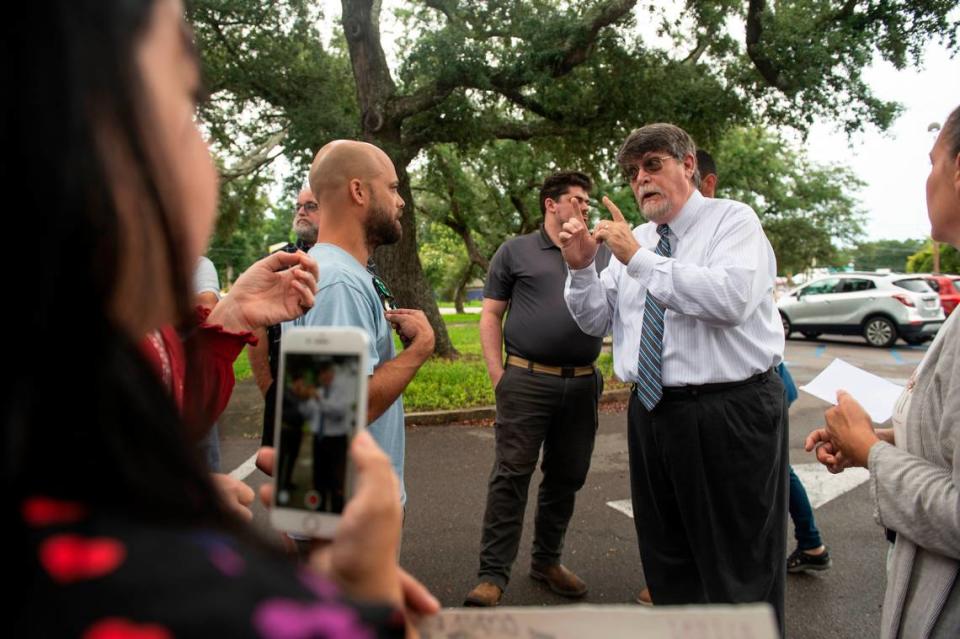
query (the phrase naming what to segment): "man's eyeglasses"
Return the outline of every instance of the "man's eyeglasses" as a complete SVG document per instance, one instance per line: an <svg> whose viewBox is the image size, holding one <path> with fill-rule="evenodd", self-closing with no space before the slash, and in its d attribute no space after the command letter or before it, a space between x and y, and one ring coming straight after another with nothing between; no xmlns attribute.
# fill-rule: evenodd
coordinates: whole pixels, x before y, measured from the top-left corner
<svg viewBox="0 0 960 639"><path fill-rule="evenodd" d="M382 304L385 311L397 310L395 299L387 285L376 273L372 273L372 280L374 288Z"/></svg>
<svg viewBox="0 0 960 639"><path fill-rule="evenodd" d="M302 208L309 213L316 213L319 209L319 205L315 202L309 201L304 203L297 203L295 209L295 213L298 212Z"/></svg>
<svg viewBox="0 0 960 639"><path fill-rule="evenodd" d="M661 155L659 156L649 156L643 159L638 163L634 163L624 167L623 172L625 177L632 182L637 179L641 167L646 174L655 174L662 170L664 165L664 161L668 159L676 159L670 155Z"/></svg>

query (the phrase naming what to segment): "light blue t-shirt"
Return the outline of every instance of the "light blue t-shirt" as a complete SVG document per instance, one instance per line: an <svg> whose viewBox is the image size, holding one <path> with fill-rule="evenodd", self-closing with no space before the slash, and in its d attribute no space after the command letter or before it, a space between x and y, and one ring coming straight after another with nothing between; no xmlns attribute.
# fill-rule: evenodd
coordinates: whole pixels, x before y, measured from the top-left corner
<svg viewBox="0 0 960 639"><path fill-rule="evenodd" d="M318 243L308 252L319 265L319 277L314 306L303 317L283 324L283 331L293 326L351 326L364 329L370 338L368 377L378 366L396 357L391 326L386 319L382 304L373 286L372 275L352 256L342 249L332 244ZM405 443L404 414L401 396L376 420L368 424L369 432L389 457L400 481L402 504L406 501L403 475Z"/></svg>

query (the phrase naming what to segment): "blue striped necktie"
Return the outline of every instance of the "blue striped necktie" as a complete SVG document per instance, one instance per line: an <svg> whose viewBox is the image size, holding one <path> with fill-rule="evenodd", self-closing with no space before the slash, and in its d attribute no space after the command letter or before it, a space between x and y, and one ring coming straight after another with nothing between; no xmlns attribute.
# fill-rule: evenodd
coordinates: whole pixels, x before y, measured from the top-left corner
<svg viewBox="0 0 960 639"><path fill-rule="evenodd" d="M663 396L662 379L662 350L665 307L647 290L638 358L638 379L636 390L639 399L648 411L652 411ZM657 255L671 257L671 250L668 238L669 228L665 223L656 227L660 238L655 251Z"/></svg>

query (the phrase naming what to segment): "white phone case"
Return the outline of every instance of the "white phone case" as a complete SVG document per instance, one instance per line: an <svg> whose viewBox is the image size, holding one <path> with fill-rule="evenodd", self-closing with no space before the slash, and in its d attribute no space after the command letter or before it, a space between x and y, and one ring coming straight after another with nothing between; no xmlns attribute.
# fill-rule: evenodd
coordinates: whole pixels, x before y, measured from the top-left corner
<svg viewBox="0 0 960 639"><path fill-rule="evenodd" d="M310 479L309 486L295 486L292 482L281 485L281 480L290 480L294 475L286 467L302 457L304 448L308 445L305 436L300 445L299 454L291 461L281 449L281 438L284 396L287 391L287 373L290 361L295 361L301 370L314 366L328 370L341 371L334 366L344 366L343 371L333 373L347 375L346 371L355 364L355 392L349 392L349 397L354 400L352 427L347 436L347 448L354 435L367 425L367 375L369 339L365 331L351 327L295 327L284 332L281 339L277 384L274 438L276 457L273 480L274 493L271 514L271 524L278 529L306 537L332 538L340 519L339 513L316 510L323 507L323 498ZM349 500L353 486L353 469L348 456L345 461L346 475L343 500ZM301 397L309 397L311 387L319 394L333 385L329 382L324 386L304 386L302 380L298 380ZM324 364L328 357L336 357L339 364ZM298 407L309 406L311 399L300 401ZM353 377L345 376L345 383L351 383ZM328 493L326 497L332 503L334 498ZM308 378L316 381L320 378L312 375ZM315 439L309 442L311 452ZM283 469L281 459L285 460Z"/></svg>

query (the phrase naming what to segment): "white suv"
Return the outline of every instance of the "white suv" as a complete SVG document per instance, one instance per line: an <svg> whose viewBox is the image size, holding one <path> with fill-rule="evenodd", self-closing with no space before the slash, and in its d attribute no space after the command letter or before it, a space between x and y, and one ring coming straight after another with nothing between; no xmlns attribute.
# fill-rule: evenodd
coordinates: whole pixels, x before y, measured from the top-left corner
<svg viewBox="0 0 960 639"><path fill-rule="evenodd" d="M900 336L909 344L919 344L933 338L945 319L938 294L931 289L922 277L902 274L850 273L839 273L818 279L795 289L780 299L778 303L786 337L796 330L811 340L823 333L862 335L870 345L881 347L891 346Z"/></svg>

